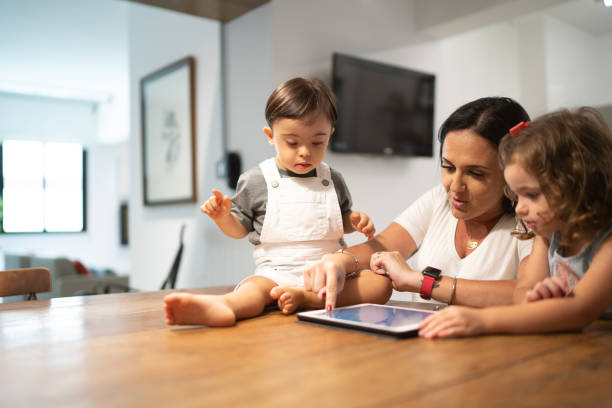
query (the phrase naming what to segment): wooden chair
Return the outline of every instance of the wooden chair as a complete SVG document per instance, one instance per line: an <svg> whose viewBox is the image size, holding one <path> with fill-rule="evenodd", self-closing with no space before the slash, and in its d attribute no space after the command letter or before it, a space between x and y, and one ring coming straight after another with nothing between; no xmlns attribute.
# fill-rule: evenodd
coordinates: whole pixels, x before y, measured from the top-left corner
<svg viewBox="0 0 612 408"><path fill-rule="evenodd" d="M37 267L35 268L28 268L0 271L0 297L20 295L28 295L27 300L36 300L36 293L47 292L51 291L51 272L46 268Z"/></svg>

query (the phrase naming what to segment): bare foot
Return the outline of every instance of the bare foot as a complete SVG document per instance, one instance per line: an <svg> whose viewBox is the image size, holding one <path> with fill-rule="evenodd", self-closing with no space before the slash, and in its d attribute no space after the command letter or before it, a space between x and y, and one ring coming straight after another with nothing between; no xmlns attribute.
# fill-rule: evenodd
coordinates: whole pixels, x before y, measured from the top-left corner
<svg viewBox="0 0 612 408"><path fill-rule="evenodd" d="M185 293L174 293L164 297L164 306L166 313L166 324L171 325L195 325L218 326L230 326L236 323L236 317L233 311L226 303L223 296L215 295L196 295Z"/></svg>
<svg viewBox="0 0 612 408"><path fill-rule="evenodd" d="M304 288L281 286L275 286L270 292L270 296L277 301L278 306L282 313L287 315L293 313L304 301Z"/></svg>
<svg viewBox="0 0 612 408"><path fill-rule="evenodd" d="M307 308L312 307L316 308L320 307L324 307L324 302L316 296L315 292L308 292L303 288L299 287L277 286L270 291L270 296L274 299L276 299L279 309L285 314L290 314L301 308Z"/></svg>

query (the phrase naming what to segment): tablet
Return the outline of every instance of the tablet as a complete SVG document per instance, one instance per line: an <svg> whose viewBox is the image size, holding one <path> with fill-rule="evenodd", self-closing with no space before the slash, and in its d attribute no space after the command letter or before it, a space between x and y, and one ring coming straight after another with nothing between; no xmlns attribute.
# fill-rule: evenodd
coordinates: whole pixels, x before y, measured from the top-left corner
<svg viewBox="0 0 612 408"><path fill-rule="evenodd" d="M329 312L322 310L318 310L302 312L297 313L297 318L301 320L370 331L397 336L414 336L418 334L418 324L427 317L435 312L422 310L375 304L359 304L357 305L337 308Z"/></svg>

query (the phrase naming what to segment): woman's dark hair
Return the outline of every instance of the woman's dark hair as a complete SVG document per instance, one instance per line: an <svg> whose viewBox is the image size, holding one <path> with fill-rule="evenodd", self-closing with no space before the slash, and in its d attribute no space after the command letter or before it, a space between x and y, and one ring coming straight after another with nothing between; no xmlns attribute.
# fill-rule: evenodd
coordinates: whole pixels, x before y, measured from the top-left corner
<svg viewBox="0 0 612 408"><path fill-rule="evenodd" d="M513 127L521 122L525 122L530 120L529 116L523 107L511 98L503 97L484 97L465 104L453 112L442 124L438 133L438 140L440 143L440 161L442 157L442 150L446 136L450 131L465 130L470 130L487 140L497 149L501 140L509 131ZM502 204L505 212L510 213L514 213L513 203L505 196Z"/></svg>

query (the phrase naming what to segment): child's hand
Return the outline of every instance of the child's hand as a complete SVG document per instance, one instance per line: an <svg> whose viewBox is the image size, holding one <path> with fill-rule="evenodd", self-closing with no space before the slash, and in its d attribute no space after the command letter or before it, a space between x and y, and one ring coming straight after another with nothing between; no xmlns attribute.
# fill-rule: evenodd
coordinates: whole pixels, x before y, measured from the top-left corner
<svg viewBox="0 0 612 408"><path fill-rule="evenodd" d="M375 228L373 223L367 214L360 212L352 212L350 216L351 224L355 231L363 233L369 240L373 238L375 232Z"/></svg>
<svg viewBox="0 0 612 408"><path fill-rule="evenodd" d="M554 276L545 279L535 284L533 288L526 293L526 298L527 302L532 302L554 297L564 297L569 295L573 292L567 281L559 277Z"/></svg>
<svg viewBox="0 0 612 408"><path fill-rule="evenodd" d="M231 200L228 196L224 196L220 191L213 189L213 194L200 208L202 212L210 216L214 220L220 218L229 214L232 206Z"/></svg>
<svg viewBox="0 0 612 408"><path fill-rule="evenodd" d="M399 252L395 251L393 252L377 252L372 255L370 259L370 266L371 270L378 274L388 276L392 281L392 285L396 290L405 291L413 291L416 287L418 289L419 275L408 266L403 256Z"/></svg>
<svg viewBox="0 0 612 408"><path fill-rule="evenodd" d="M428 317L419 324L419 336L429 339L437 338L454 337L471 336L480 334L484 332L485 323L482 310L464 307L453 306L446 308L439 312L433 314Z"/></svg>

